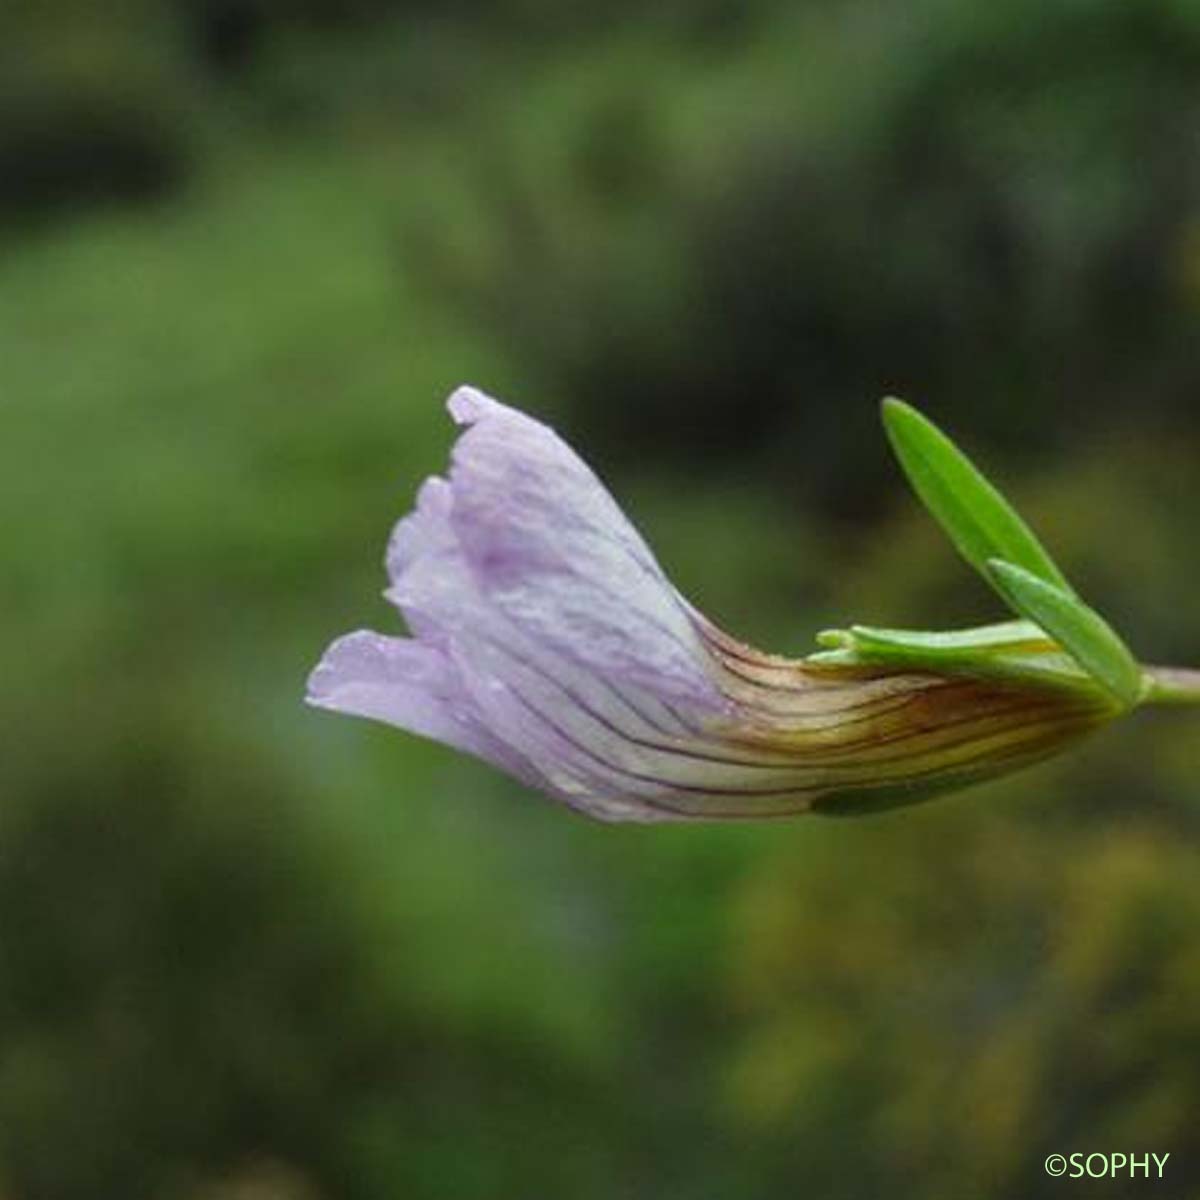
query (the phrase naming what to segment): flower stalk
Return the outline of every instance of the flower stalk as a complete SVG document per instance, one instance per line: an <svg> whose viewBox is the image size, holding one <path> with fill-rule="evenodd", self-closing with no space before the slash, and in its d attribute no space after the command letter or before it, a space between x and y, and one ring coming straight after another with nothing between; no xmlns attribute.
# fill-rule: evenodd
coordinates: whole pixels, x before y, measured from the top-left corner
<svg viewBox="0 0 1200 1200"><path fill-rule="evenodd" d="M1144 668L1149 681L1149 685L1144 702L1150 704L1173 705L1200 705L1200 670L1169 667L1149 666Z"/></svg>

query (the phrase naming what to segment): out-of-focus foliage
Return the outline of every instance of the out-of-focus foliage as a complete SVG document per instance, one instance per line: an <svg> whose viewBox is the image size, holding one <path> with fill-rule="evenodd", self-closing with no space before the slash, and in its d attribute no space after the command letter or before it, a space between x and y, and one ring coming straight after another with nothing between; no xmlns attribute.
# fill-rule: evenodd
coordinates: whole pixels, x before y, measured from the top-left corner
<svg viewBox="0 0 1200 1200"><path fill-rule="evenodd" d="M166 12L157 0L128 0L111 8L74 0L15 0L0 11L0 220L41 220L73 205L154 197L180 184L185 176L192 99L185 81L189 65L174 47Z"/></svg>
<svg viewBox="0 0 1200 1200"><path fill-rule="evenodd" d="M1187 1L671 4L664 7L288 0L20 0L0 8L0 461L5 521L0 762L0 1191L16 1200L293 1200L537 1196L1052 1197L1041 1163L1052 1150L1170 1151L1171 1194L1198 1189L1194 1116L1200 1099L1196 852L1200 841L1200 732L1188 713L1140 715L1056 766L922 809L870 821L683 830L593 827L434 745L302 709L302 678L329 637L361 624L396 628L379 592L385 535L452 436L439 397L467 379L552 419L599 465L692 598L733 630L785 651L806 651L812 629L853 620L938 626L996 616L992 600L904 492L876 424L875 397L896 390L926 405L1016 497L1064 566L1149 659L1198 664L1200 385L1200 8Z"/></svg>

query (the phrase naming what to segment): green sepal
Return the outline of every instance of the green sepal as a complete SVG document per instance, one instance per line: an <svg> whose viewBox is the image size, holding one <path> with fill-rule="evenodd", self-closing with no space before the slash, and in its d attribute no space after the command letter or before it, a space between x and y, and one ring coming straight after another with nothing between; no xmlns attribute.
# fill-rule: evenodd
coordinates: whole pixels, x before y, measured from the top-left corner
<svg viewBox="0 0 1200 1200"><path fill-rule="evenodd" d="M1044 630L1029 620L1015 620L955 631L915 631L853 624L851 631L858 643L877 646L882 649L894 648L914 651L925 657L958 657L965 653L987 656L1024 651L1042 651L1053 646Z"/></svg>
<svg viewBox="0 0 1200 1200"><path fill-rule="evenodd" d="M1108 694L1098 687L1093 678L1038 625L1025 619L954 631L913 631L856 625L844 630L827 630L818 635L817 642L826 649L809 656L805 661L818 666L864 666L971 676L1009 682Z"/></svg>
<svg viewBox="0 0 1200 1200"><path fill-rule="evenodd" d="M1135 706L1146 692L1147 684L1143 671L1125 643L1099 614L1074 596L1017 564L993 557L986 562L986 571L995 586L1015 610L1044 629L1080 666L1126 708Z"/></svg>
<svg viewBox="0 0 1200 1200"><path fill-rule="evenodd" d="M914 490L962 554L992 584L985 564L994 557L1011 562L1068 594L1075 594L1065 577L1023 519L962 451L931 421L905 402L889 397L882 402L882 419L891 445Z"/></svg>

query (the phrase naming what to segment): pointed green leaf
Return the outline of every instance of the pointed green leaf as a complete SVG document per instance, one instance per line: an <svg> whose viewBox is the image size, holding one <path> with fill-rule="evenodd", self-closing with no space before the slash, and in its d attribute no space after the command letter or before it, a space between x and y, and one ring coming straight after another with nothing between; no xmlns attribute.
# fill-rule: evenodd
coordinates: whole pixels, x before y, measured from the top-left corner
<svg viewBox="0 0 1200 1200"><path fill-rule="evenodd" d="M1016 564L993 558L986 563L986 570L995 586L1017 611L1044 629L1102 686L1127 708L1139 702L1144 690L1143 671L1124 642L1098 613L1073 596Z"/></svg>
<svg viewBox="0 0 1200 1200"><path fill-rule="evenodd" d="M987 579L986 562L997 557L1018 566L1072 596L1072 588L1032 531L999 492L945 434L913 407L895 398L887 398L882 405L883 422L893 448L913 488L965 558Z"/></svg>

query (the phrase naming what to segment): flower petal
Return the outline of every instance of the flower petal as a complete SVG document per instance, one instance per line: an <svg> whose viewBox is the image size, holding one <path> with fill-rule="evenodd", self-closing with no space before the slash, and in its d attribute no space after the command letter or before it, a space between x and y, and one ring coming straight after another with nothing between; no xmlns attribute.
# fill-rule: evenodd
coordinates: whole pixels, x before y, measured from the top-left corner
<svg viewBox="0 0 1200 1200"><path fill-rule="evenodd" d="M444 646L362 630L344 636L333 642L309 677L306 699L313 706L381 721L441 742L484 759L534 786L546 787L546 778L510 744L496 738L481 720Z"/></svg>
<svg viewBox="0 0 1200 1200"><path fill-rule="evenodd" d="M452 395L449 408L457 421L470 427L455 446L450 483L454 499L449 518L474 579L488 602L541 644L596 671L686 703L716 711L725 706L705 667L706 653L682 601L644 542L593 473L550 428L467 387Z"/></svg>

